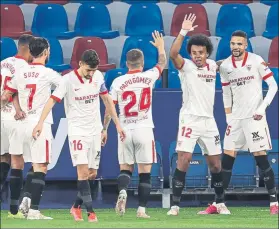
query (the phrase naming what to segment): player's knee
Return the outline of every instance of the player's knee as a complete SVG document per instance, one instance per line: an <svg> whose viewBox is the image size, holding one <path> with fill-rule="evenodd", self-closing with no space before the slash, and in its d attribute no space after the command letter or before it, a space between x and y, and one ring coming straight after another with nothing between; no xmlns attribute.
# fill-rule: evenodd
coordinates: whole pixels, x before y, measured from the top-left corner
<svg viewBox="0 0 279 229"><path fill-rule="evenodd" d="M142 184L151 184L151 174L149 173L140 173L139 176L139 182Z"/></svg>
<svg viewBox="0 0 279 229"><path fill-rule="evenodd" d="M21 155L11 155L11 167L14 169L21 169L21 171L24 167L24 163L23 156Z"/></svg>
<svg viewBox="0 0 279 229"><path fill-rule="evenodd" d="M177 168L182 171L185 172L187 169L189 165L192 158L192 154L190 153L182 152L178 152Z"/></svg>
<svg viewBox="0 0 279 229"><path fill-rule="evenodd" d="M221 172L221 167L220 163L211 163L213 164L209 164L209 168L211 173L217 173Z"/></svg>
<svg viewBox="0 0 279 229"><path fill-rule="evenodd" d="M33 168L34 172L41 172L45 174L47 173L47 164L45 163L33 163Z"/></svg>

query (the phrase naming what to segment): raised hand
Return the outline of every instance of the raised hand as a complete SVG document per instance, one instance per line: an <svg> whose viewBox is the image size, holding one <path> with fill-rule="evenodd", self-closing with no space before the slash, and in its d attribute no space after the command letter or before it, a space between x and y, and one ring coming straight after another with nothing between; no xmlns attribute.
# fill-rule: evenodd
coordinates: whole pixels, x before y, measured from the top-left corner
<svg viewBox="0 0 279 229"><path fill-rule="evenodd" d="M157 31L154 31L152 34L152 36L154 40L155 41L150 41L150 43L158 49L163 48L164 50L164 42L163 35Z"/></svg>
<svg viewBox="0 0 279 229"><path fill-rule="evenodd" d="M194 25L193 27L193 25L196 19L196 15L191 13L189 15L185 15L182 25L182 28L183 30L192 31L197 27L198 27L198 25Z"/></svg>

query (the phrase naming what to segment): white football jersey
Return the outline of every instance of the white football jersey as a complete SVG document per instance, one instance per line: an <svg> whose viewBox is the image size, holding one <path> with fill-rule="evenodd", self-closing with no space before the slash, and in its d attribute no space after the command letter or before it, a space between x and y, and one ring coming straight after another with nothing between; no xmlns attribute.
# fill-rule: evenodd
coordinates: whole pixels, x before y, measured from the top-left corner
<svg viewBox="0 0 279 229"><path fill-rule="evenodd" d="M235 61L234 57L231 56L224 60L220 67L220 71L222 86L230 86L232 93L233 101L232 109L233 117L236 119L252 118L255 112L262 102L263 100L262 85L262 81L273 75L273 74L265 62L262 57L253 53L246 52L243 61Z"/></svg>
<svg viewBox="0 0 279 229"><path fill-rule="evenodd" d="M18 92L19 100L20 105L22 110L26 113L27 117L24 121L39 121L42 111L46 103L51 95L51 89L52 85L56 86L56 91L59 87L59 85L62 81L62 78L60 74L53 70L48 68L41 64L34 63L29 65L24 66L8 84L7 89L13 92ZM53 122L52 113L51 111L44 122L52 124Z"/></svg>
<svg viewBox="0 0 279 229"><path fill-rule="evenodd" d="M215 95L216 73L217 66L214 60L207 59L207 63L205 67L199 69L194 62L188 59L184 59L184 63L182 67L179 71L179 77L181 82L181 86L183 94L183 103L180 112L181 115L186 114L207 117L214 117L213 112Z"/></svg>
<svg viewBox="0 0 279 229"><path fill-rule="evenodd" d="M16 75L20 68L24 67L25 66L29 64L21 57L19 56L13 56L15 57L10 57L6 59L1 61L1 76L0 74L1 80L1 94L5 89L8 84L15 75ZM15 110L12 103L8 103L1 111L1 120L4 120L15 121L14 117L15 113Z"/></svg>
<svg viewBox="0 0 279 229"><path fill-rule="evenodd" d="M71 136L75 135L84 136L90 136L100 134L103 128L101 120L100 107L100 100L99 95L105 94L109 93L106 88L104 79L103 75L100 71L96 70L93 76L90 80L83 78L79 75L77 70L74 70L69 73L63 76L63 87L59 87L59 89L53 93L53 96L57 98L56 100L59 101L64 97L64 101L65 111L68 122L68 135Z"/></svg>
<svg viewBox="0 0 279 229"><path fill-rule="evenodd" d="M161 69L157 66L147 71L143 72L137 70L133 71L129 71L127 74L120 76L113 81L110 92L111 96L115 103L118 103L119 107L119 117L122 127L126 129L132 129L149 127L150 128L154 128L152 116L152 92L153 86L157 79L161 76Z"/></svg>

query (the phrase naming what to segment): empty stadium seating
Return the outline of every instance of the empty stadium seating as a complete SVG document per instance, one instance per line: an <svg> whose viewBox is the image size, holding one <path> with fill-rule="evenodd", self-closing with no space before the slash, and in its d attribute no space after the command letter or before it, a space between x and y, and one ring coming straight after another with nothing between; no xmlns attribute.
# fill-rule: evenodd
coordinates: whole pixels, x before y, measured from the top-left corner
<svg viewBox="0 0 279 229"><path fill-rule="evenodd" d="M120 66L121 68L125 68L126 66L126 54L129 50L137 48L143 51L144 57L144 64L145 70L148 69L153 68L157 63L158 57L158 53L156 48L149 42L151 38L147 37L140 38L136 37L129 37L125 41L121 57Z"/></svg>
<svg viewBox="0 0 279 229"><path fill-rule="evenodd" d="M129 9L126 21L125 32L126 36L151 36L151 33L155 30L160 31L158 32L164 33L162 16L161 13L160 9L156 4L150 3L140 3L138 4L133 4Z"/></svg>
<svg viewBox="0 0 279 229"><path fill-rule="evenodd" d="M277 4L273 4L275 5L272 5L269 11L266 22L266 29L264 33L263 32L263 36L268 38L271 39L277 36L278 36L278 17L278 9L279 5Z"/></svg>
<svg viewBox="0 0 279 229"><path fill-rule="evenodd" d="M109 90L112 84L113 80L122 75L126 74L128 70L127 68L123 68L119 69L120 68L116 69L113 69L106 72L105 77L106 86Z"/></svg>
<svg viewBox="0 0 279 229"><path fill-rule="evenodd" d="M54 4L41 4L43 5L38 5L36 9L35 10L34 17L32 25L32 33L37 36L41 36L49 38L67 39L71 38L75 36L74 32L68 30L68 20L66 12L63 6L62 5Z"/></svg>
<svg viewBox="0 0 279 229"><path fill-rule="evenodd" d="M97 3L108 4L112 2L112 0L88 0L90 1L86 0L69 0L69 2L76 3L84 4L91 3Z"/></svg>
<svg viewBox="0 0 279 229"><path fill-rule="evenodd" d="M278 58L278 37L277 37L273 39L271 45L270 44L269 54L268 61L271 67L279 67L278 64L279 59Z"/></svg>
<svg viewBox="0 0 279 229"><path fill-rule="evenodd" d="M216 55L216 60L220 60L228 58L231 54L230 43L230 38L222 38L219 43L218 46L217 52ZM250 52L254 52L253 51L250 41L248 39L248 46L246 50Z"/></svg>
<svg viewBox="0 0 279 229"><path fill-rule="evenodd" d="M0 44L1 57L1 61L9 57L16 55L17 51L17 48L15 43L12 38L1 37Z"/></svg>
<svg viewBox="0 0 279 229"><path fill-rule="evenodd" d="M119 36L119 32L117 31L112 31L111 26L111 21L109 12L107 8L104 4L97 4L97 3L92 5L90 4L84 4L79 7L75 24L75 31L77 35L82 36L91 36L100 37L104 39L113 38Z"/></svg>
<svg viewBox="0 0 279 229"><path fill-rule="evenodd" d="M123 0L121 1L129 4L140 3L144 3L142 2L144 1L138 0ZM144 2L150 3L156 3L160 1L158 0L145 0Z"/></svg>
<svg viewBox="0 0 279 229"><path fill-rule="evenodd" d="M18 5L23 4L24 0L1 0L1 4L14 4Z"/></svg>
<svg viewBox="0 0 279 229"><path fill-rule="evenodd" d="M225 37L231 36L232 33L236 30L242 30L246 32L249 38L255 36L254 29L252 14L250 9L247 5L239 4L226 4L221 7L218 16L216 26L216 36Z"/></svg>
<svg viewBox="0 0 279 229"><path fill-rule="evenodd" d="M231 3L236 4L248 4L253 2L253 0L232 0L234 1L230 0L214 0L215 3L218 3L223 5L224 4L233 4Z"/></svg>
<svg viewBox="0 0 279 229"><path fill-rule="evenodd" d="M25 31L25 26L24 17L20 7L16 5L5 4L1 4L1 36L6 37L17 38L23 34L31 34L31 31Z"/></svg>
<svg viewBox="0 0 279 229"><path fill-rule="evenodd" d="M260 0L261 3L269 5L277 4L278 2L278 0Z"/></svg>
<svg viewBox="0 0 279 229"><path fill-rule="evenodd" d="M197 15L196 21L195 21L194 25L198 25L198 26L195 30L188 33L187 35L192 36L190 35L201 33L210 36L208 21L207 14L205 9L202 5L198 4L181 4L176 7L176 8L173 15L170 35L177 37L181 29L182 24L186 14L187 15L189 16L189 14L194 13Z"/></svg>
<svg viewBox="0 0 279 229"><path fill-rule="evenodd" d="M40 4L50 4L48 3L55 4L61 4L61 5L69 3L68 2L68 0L54 0L48 1L50 0L33 0L28 2L31 2L29 3Z"/></svg>
<svg viewBox="0 0 279 229"><path fill-rule="evenodd" d="M78 68L79 64L79 61L84 51L90 49L94 49L98 54L100 59L100 63L98 69L103 72L106 72L107 70L116 68L116 64L109 64L108 61L108 56L106 47L104 42L101 38L93 37L86 37L82 38L77 38L74 44L72 56L71 61L71 67L74 68Z"/></svg>
<svg viewBox="0 0 279 229"><path fill-rule="evenodd" d="M206 2L206 0L169 0L167 1L174 4L178 4L191 3L197 3L201 4Z"/></svg>
<svg viewBox="0 0 279 229"><path fill-rule="evenodd" d="M66 64L64 64L64 60L63 55L62 48L60 43L58 39L52 38L53 39L48 39L51 49L50 50L50 56L49 61L46 66L55 70L59 72L62 72L66 70L71 68L70 65Z"/></svg>

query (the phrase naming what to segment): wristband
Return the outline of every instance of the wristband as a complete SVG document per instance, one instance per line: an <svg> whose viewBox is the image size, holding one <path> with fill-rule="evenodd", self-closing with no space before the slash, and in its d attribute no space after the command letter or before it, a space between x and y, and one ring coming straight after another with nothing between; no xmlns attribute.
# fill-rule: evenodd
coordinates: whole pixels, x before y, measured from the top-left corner
<svg viewBox="0 0 279 229"><path fill-rule="evenodd" d="M188 30L181 29L179 34L185 37L188 32Z"/></svg>

